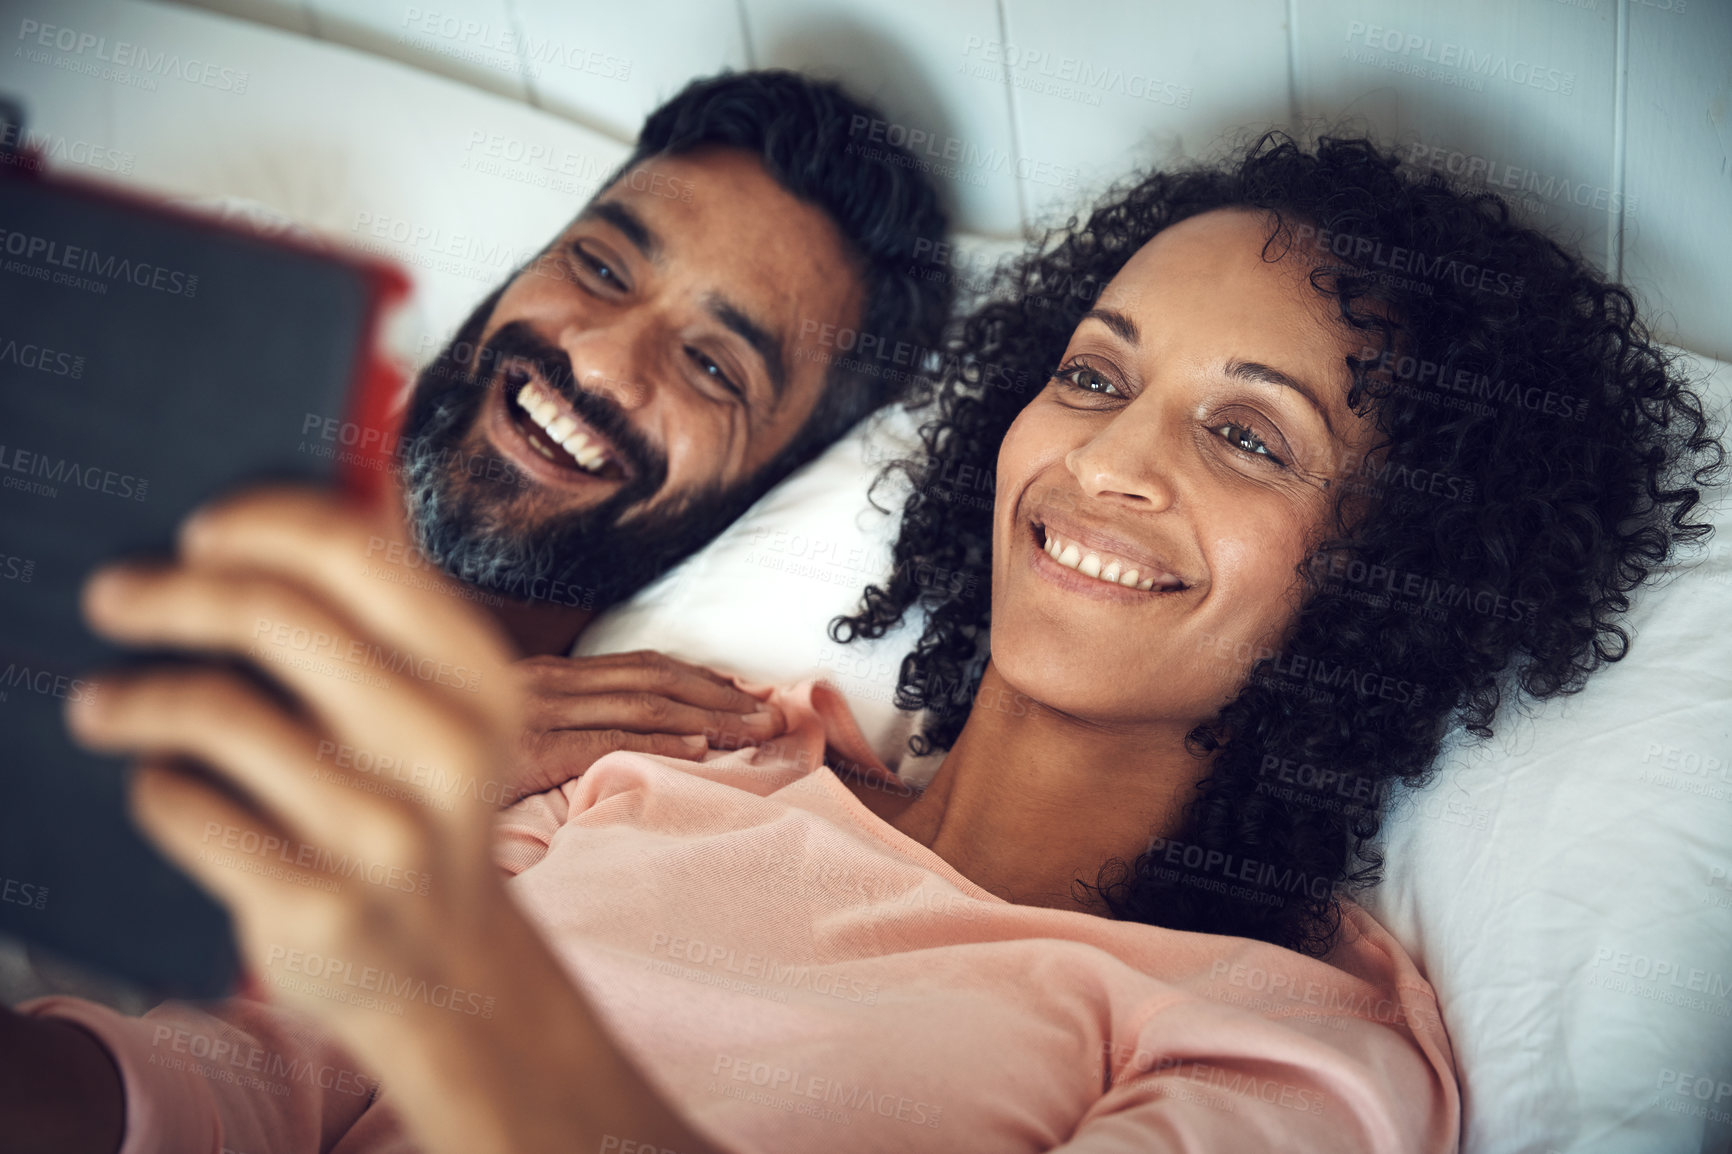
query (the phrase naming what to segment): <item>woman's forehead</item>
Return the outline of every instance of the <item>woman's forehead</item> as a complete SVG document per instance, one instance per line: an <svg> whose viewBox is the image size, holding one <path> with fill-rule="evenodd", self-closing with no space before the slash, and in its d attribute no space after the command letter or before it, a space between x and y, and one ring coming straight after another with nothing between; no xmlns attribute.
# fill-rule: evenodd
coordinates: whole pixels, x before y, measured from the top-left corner
<svg viewBox="0 0 1732 1154"><path fill-rule="evenodd" d="M1340 323L1334 301L1312 287L1309 277L1315 264L1268 242L1278 224L1273 214L1261 209L1218 209L1185 219L1157 233L1122 267L1101 293L1097 306L1128 314L1147 335L1204 339L1236 333L1299 342L1335 360L1339 349L1352 344L1352 334Z"/></svg>

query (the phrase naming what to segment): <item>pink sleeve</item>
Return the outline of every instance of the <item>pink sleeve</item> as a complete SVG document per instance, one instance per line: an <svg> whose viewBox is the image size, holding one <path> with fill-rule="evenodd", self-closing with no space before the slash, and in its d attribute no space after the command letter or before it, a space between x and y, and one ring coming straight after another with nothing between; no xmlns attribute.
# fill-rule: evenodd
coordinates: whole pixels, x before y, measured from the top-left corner
<svg viewBox="0 0 1732 1154"><path fill-rule="evenodd" d="M1265 1015L1207 1000L1186 1001L1156 1012L1142 1026L1137 1047L1120 1047L1111 1057L1112 1086L1084 1117L1071 1140L1057 1148L1067 1154L1159 1154L1169 1151L1274 1149L1321 1154L1455 1154L1459 1149L1461 1104L1452 1051L1438 1015L1435 995L1403 955L1382 953L1388 935L1352 906L1344 936L1358 938L1355 968L1393 979L1367 989L1375 996L1357 1003L1370 1014L1312 1013L1309 1001L1280 1017L1277 1030Z"/></svg>
<svg viewBox="0 0 1732 1154"><path fill-rule="evenodd" d="M169 1001L138 1019L78 998L56 996L33 1000L18 1007L21 1013L67 1020L89 1031L106 1047L120 1072L125 1096L125 1128L120 1154L411 1154L416 1150L385 1100L376 1101L377 1081L359 1069L347 1053L304 1018L284 1008L238 997L204 1008Z"/></svg>
<svg viewBox="0 0 1732 1154"><path fill-rule="evenodd" d="M494 861L507 876L514 876L539 863L545 856L554 834L569 818L571 811L570 799L566 791L577 779L565 785L521 799L496 816Z"/></svg>

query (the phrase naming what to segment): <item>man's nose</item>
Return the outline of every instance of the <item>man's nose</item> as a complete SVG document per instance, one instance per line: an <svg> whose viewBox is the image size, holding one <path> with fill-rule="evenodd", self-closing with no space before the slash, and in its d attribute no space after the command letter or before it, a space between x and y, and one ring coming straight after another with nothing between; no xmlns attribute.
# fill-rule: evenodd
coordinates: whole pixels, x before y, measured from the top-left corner
<svg viewBox="0 0 1732 1154"><path fill-rule="evenodd" d="M570 359L576 386L586 391L605 394L623 410L633 411L648 405L653 391L644 370L643 335L631 322L621 322L599 327L569 325L560 333L558 343Z"/></svg>

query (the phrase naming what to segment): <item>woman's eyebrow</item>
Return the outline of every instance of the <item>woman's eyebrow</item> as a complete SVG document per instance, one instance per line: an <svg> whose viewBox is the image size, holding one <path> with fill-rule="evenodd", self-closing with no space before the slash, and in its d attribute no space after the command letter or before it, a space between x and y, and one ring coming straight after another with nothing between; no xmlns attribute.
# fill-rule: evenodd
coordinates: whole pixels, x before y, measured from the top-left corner
<svg viewBox="0 0 1732 1154"><path fill-rule="evenodd" d="M1134 321L1127 315L1117 310L1104 307L1096 307L1085 313L1083 319L1094 319L1104 324L1123 340L1134 347L1140 345L1140 332Z"/></svg>
<svg viewBox="0 0 1732 1154"><path fill-rule="evenodd" d="M1261 363L1235 359L1228 362L1224 369L1225 375L1243 380L1260 382L1289 388L1303 396L1318 412L1332 436L1335 432L1326 407L1321 403L1318 393L1307 383L1278 369Z"/></svg>

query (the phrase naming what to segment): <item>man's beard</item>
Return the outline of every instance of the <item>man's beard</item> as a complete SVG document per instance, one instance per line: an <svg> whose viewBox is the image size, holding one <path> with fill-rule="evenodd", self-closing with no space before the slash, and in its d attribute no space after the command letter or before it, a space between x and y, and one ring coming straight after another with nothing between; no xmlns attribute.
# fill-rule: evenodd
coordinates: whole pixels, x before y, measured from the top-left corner
<svg viewBox="0 0 1732 1154"><path fill-rule="evenodd" d="M611 398L577 388L568 356L520 323L505 324L481 347L476 342L498 298L497 293L482 304L418 379L399 442L407 514L421 551L454 578L513 600L600 610L629 597L715 538L765 489L755 477L731 489L708 486L663 509L620 523L621 514L659 493L667 475L666 457L642 437ZM466 450L490 388L505 388L498 367L513 359L536 364L542 380L609 439L631 466L629 479L597 506L538 518L514 511L550 494L485 442Z"/></svg>

